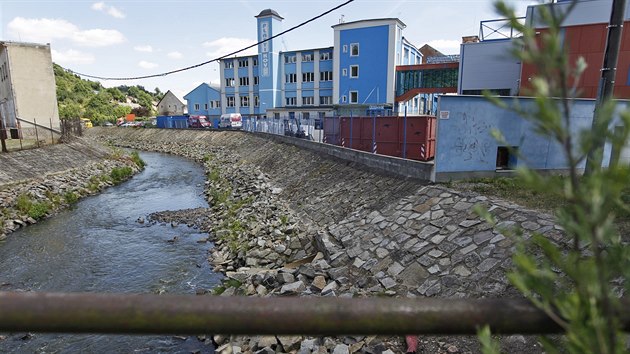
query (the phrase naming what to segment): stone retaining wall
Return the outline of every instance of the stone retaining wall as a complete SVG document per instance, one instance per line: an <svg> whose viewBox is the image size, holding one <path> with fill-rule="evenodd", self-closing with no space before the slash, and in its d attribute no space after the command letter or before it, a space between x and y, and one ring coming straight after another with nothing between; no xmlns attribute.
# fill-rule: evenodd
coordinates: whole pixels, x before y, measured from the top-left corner
<svg viewBox="0 0 630 354"><path fill-rule="evenodd" d="M389 174L349 162L250 134L238 132L191 131L111 128L90 130L89 137L118 145L180 154L204 162L208 174L219 173L207 185L206 192L214 213L212 219L196 220L218 243L209 260L228 276L240 282L240 286L227 289L224 295L243 294L254 296L288 295L299 296L383 296L467 298L519 296L507 283L505 272L510 266L510 256L513 244L503 233L506 228L521 226L527 238L534 231L559 241L562 235L550 215L522 208L513 204ZM220 352L297 351L301 353L396 352L403 350L401 337L381 338L354 336L334 338L299 337L290 339L259 337L217 338L226 341ZM480 351L474 337L422 337L421 346L426 352L465 353ZM534 338L521 336L502 337L503 350L507 352L543 352ZM477 217L471 207L481 203L498 219L499 225L494 228ZM230 234L228 218L236 218L240 223L235 238L243 248L230 249L224 235ZM217 202L217 193L230 191L228 201Z"/></svg>

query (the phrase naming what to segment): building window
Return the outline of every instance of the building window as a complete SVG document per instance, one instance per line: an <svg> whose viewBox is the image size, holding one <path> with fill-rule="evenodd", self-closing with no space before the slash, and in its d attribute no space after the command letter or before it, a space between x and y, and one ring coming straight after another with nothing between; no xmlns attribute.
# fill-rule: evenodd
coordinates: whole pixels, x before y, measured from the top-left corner
<svg viewBox="0 0 630 354"><path fill-rule="evenodd" d="M196 104L198 103L194 104L194 110L196 111L200 110L200 104Z"/></svg>
<svg viewBox="0 0 630 354"><path fill-rule="evenodd" d="M320 61L331 60L331 53L329 52L320 52Z"/></svg>
<svg viewBox="0 0 630 354"><path fill-rule="evenodd" d="M258 59L259 58L256 57L252 58L253 66L258 66Z"/></svg>
<svg viewBox="0 0 630 354"><path fill-rule="evenodd" d="M347 53L348 49L348 45L343 45L342 47L342 51L343 53Z"/></svg>
<svg viewBox="0 0 630 354"><path fill-rule="evenodd" d="M238 62L238 66L242 68L243 67L247 67L249 66L249 62L248 59L240 59Z"/></svg>
<svg viewBox="0 0 630 354"><path fill-rule="evenodd" d="M332 96L320 96L320 105L332 105Z"/></svg>
<svg viewBox="0 0 630 354"><path fill-rule="evenodd" d="M254 105L255 107L259 107L260 103L259 101L259 97L260 96L256 95L254 97Z"/></svg>
<svg viewBox="0 0 630 354"><path fill-rule="evenodd" d="M289 56L285 56L285 63L295 63L296 61L296 57L295 55L291 55Z"/></svg>
<svg viewBox="0 0 630 354"><path fill-rule="evenodd" d="M304 72L303 75L302 82L313 82L314 80L314 73L312 72Z"/></svg>
<svg viewBox="0 0 630 354"><path fill-rule="evenodd" d="M353 78L358 78L359 76L359 66L357 65L351 65L350 68L350 77Z"/></svg>
<svg viewBox="0 0 630 354"><path fill-rule="evenodd" d="M240 96L240 106L243 107L248 107L249 105L249 96Z"/></svg>
<svg viewBox="0 0 630 354"><path fill-rule="evenodd" d="M320 73L320 81L332 81L333 79L333 72L331 71L323 71L321 72Z"/></svg>
<svg viewBox="0 0 630 354"><path fill-rule="evenodd" d="M359 44L357 43L354 43L350 44L350 56L359 56Z"/></svg>
<svg viewBox="0 0 630 354"><path fill-rule="evenodd" d="M254 76L253 80L254 84L254 85L258 85L259 83L259 78L258 76Z"/></svg>
<svg viewBox="0 0 630 354"><path fill-rule="evenodd" d="M297 76L294 72L293 74L286 74L286 78L285 82L288 83L293 83L297 82Z"/></svg>
<svg viewBox="0 0 630 354"><path fill-rule="evenodd" d="M244 86L248 86L249 84L249 77L240 77L239 80L239 85Z"/></svg>
<svg viewBox="0 0 630 354"><path fill-rule="evenodd" d="M345 76L343 77L347 76L347 70L348 69L344 68L342 70L342 76Z"/></svg>
<svg viewBox="0 0 630 354"><path fill-rule="evenodd" d="M314 105L314 97L312 96L308 97L304 96L302 98L302 104L305 105Z"/></svg>
<svg viewBox="0 0 630 354"><path fill-rule="evenodd" d="M204 107L205 110L208 110L209 105L207 104L205 104Z"/></svg>
<svg viewBox="0 0 630 354"><path fill-rule="evenodd" d="M344 103L348 102L347 101L347 99L346 95L343 95L341 98L341 102Z"/></svg>
<svg viewBox="0 0 630 354"><path fill-rule="evenodd" d="M225 61L225 68L228 69L233 68L234 66L234 64L232 60L228 60L230 61Z"/></svg>
<svg viewBox="0 0 630 354"><path fill-rule="evenodd" d="M227 107L234 107L235 105L235 97L233 96L228 96L226 97L227 101Z"/></svg>
<svg viewBox="0 0 630 354"><path fill-rule="evenodd" d="M214 108L215 106L215 108L219 108L221 107L220 100L217 100L212 102L216 103L215 104Z"/></svg>
<svg viewBox="0 0 630 354"><path fill-rule="evenodd" d="M302 61L305 62L309 62L313 61L313 54L311 53L307 53L309 54L302 54Z"/></svg>
<svg viewBox="0 0 630 354"><path fill-rule="evenodd" d="M233 87L235 82L234 78L228 78L224 79L226 80L226 87Z"/></svg>
<svg viewBox="0 0 630 354"><path fill-rule="evenodd" d="M358 91L350 91L350 103L358 103Z"/></svg>
<svg viewBox="0 0 630 354"><path fill-rule="evenodd" d="M287 97L285 98L286 106L295 106L296 104L296 97Z"/></svg>

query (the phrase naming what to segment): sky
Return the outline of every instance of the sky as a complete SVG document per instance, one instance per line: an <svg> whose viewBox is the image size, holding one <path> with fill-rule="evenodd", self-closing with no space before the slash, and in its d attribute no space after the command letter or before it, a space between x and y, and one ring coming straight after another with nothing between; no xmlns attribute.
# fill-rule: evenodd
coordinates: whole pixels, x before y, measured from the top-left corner
<svg viewBox="0 0 630 354"><path fill-rule="evenodd" d="M265 9L271 8L283 16L282 29L288 29L341 4L347 0L139 0L117 1L55 0L0 0L0 40L40 43L50 43L53 62L74 72L103 77L133 77L157 74L205 62L255 43L257 37L255 16ZM402 35L418 48L427 43L445 54L458 54L462 36L479 35L480 21L500 18L493 9L493 0L355 0L347 5L305 26L284 35L282 39L282 50L298 50L333 46L333 26L342 20L346 22L377 18L399 18L406 26ZM139 80L97 80L107 87L122 85L141 85L151 92L157 87L163 92L170 90L181 99L201 83L219 83L218 63L214 62L194 69L171 75ZM527 6L538 2L527 0L505 0L516 9L517 15L525 15ZM238 55L255 54L257 49L253 48Z"/></svg>

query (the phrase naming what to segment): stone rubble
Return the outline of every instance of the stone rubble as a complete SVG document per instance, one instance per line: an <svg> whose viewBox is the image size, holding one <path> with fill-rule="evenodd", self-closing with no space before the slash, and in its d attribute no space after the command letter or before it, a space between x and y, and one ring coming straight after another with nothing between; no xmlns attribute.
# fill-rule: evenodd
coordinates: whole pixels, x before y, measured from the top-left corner
<svg viewBox="0 0 630 354"><path fill-rule="evenodd" d="M386 296L459 298L518 297L519 293L507 284L506 271L510 268L513 243L505 234L505 228L521 227L527 235L534 230L554 240L561 240L561 231L556 228L552 216L520 207L511 203L453 190L439 185L425 185L417 181L378 174L288 146L271 142L250 134L223 132L162 131L148 130L94 132L91 138L118 146L177 154L203 163L208 177L205 192L211 208L157 213L150 216L152 222L187 223L209 233L209 240L216 243L207 259L229 279L221 296L329 296L352 297ZM219 353L396 353L404 350L404 337L368 336L318 337L306 336L225 336L216 334L213 339ZM421 336L421 349L433 353L479 353L479 345L474 337ZM504 335L501 340L505 352L541 353L542 349L535 338L522 336L523 342ZM485 206L500 224L494 228L478 217L471 209L476 205Z"/></svg>

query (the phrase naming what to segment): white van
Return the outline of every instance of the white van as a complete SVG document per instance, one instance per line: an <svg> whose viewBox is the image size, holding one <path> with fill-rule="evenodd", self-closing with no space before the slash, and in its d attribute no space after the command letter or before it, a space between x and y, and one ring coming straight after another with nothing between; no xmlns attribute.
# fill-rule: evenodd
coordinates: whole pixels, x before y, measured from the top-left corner
<svg viewBox="0 0 630 354"><path fill-rule="evenodd" d="M240 113L228 113L230 114L225 114L221 115L220 121L219 124L219 128L224 129L241 129L242 127L242 118Z"/></svg>

